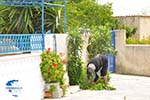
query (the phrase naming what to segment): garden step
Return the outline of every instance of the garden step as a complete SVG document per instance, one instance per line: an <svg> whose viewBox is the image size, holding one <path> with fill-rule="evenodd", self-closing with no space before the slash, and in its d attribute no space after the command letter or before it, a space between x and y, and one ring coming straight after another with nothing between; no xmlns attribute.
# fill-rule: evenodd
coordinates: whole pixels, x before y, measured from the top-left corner
<svg viewBox="0 0 150 100"><path fill-rule="evenodd" d="M75 86L69 86L67 89L66 95L74 93L80 91L80 89L78 85L73 85Z"/></svg>

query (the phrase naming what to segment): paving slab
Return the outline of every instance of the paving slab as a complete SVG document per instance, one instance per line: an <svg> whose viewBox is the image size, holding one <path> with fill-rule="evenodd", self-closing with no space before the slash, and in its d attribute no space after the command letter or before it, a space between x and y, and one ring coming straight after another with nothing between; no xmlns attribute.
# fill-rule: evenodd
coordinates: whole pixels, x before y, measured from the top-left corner
<svg viewBox="0 0 150 100"><path fill-rule="evenodd" d="M117 89L115 90L101 90L97 91L85 90L80 90L76 88L72 88L72 90L73 92L68 92L68 94L64 97L56 99L48 99L51 100L150 100L150 77L137 76L129 75L111 74L110 73L111 79L110 84L112 85ZM71 89L69 90L71 91Z"/></svg>

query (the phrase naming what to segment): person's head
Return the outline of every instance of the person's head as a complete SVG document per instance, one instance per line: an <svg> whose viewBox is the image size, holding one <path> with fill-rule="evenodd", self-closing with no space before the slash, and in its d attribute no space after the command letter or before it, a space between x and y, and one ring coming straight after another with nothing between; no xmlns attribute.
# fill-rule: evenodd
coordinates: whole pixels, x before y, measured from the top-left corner
<svg viewBox="0 0 150 100"><path fill-rule="evenodd" d="M96 57L100 57L101 55L102 54L97 54Z"/></svg>
<svg viewBox="0 0 150 100"><path fill-rule="evenodd" d="M90 63L87 68L89 69L87 70L91 73L94 73L96 68L94 64Z"/></svg>

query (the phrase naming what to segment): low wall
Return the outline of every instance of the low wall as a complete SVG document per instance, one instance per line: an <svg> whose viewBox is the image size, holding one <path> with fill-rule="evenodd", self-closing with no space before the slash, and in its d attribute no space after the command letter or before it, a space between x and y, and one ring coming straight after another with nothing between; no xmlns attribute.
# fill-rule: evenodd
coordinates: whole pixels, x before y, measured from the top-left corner
<svg viewBox="0 0 150 100"><path fill-rule="evenodd" d="M119 73L130 74L141 75L150 76L150 60L149 62L150 56L150 45L127 45L125 41L126 39L125 31L123 30L119 30L117 31L116 32L116 48L118 52L116 59L116 72Z"/></svg>
<svg viewBox="0 0 150 100"><path fill-rule="evenodd" d="M23 54L11 56L0 57L0 78L1 82L0 87L0 99L3 100L40 100L43 96L43 90L44 82L42 79L39 65L41 61L39 54L40 53L36 53L32 54Z"/></svg>

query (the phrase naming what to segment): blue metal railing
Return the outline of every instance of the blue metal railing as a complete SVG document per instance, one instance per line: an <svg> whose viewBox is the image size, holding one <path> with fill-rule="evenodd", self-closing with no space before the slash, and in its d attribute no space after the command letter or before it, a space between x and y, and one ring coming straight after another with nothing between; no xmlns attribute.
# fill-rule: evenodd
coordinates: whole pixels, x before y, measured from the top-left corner
<svg viewBox="0 0 150 100"><path fill-rule="evenodd" d="M42 36L42 34L0 34L0 54L12 54L16 53L29 52L37 50L42 50L42 45L44 44Z"/></svg>
<svg viewBox="0 0 150 100"><path fill-rule="evenodd" d="M20 4L18 5L23 4L38 4L42 3L42 0L0 0L0 3L9 4ZM65 0L43 0L46 2L51 2L49 3L56 2L61 2Z"/></svg>
<svg viewBox="0 0 150 100"><path fill-rule="evenodd" d="M42 17L41 15L42 21L42 30L41 34L10 34L0 34L0 54L12 54L20 52L29 52L35 50L44 50L45 48L44 41L45 43L44 36L45 31L44 28L44 8L45 6L50 7L63 7L64 9L64 31L66 34L66 0L0 0L0 6L19 6L24 7L29 6L40 5L40 6L42 9ZM62 2L65 4L60 5L56 3L56 4L52 2Z"/></svg>

